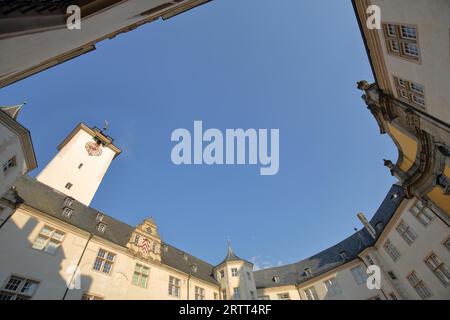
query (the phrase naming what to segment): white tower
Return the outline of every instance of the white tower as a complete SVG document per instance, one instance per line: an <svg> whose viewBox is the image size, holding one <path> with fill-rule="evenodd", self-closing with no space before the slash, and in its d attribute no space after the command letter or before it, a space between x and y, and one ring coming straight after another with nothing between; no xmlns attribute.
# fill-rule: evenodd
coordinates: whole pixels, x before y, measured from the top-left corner
<svg viewBox="0 0 450 320"><path fill-rule="evenodd" d="M221 295L223 300L257 300L257 295L253 272L253 264L236 256L233 251L229 243L226 257L219 265L214 268L215 276L219 283L221 288Z"/></svg>
<svg viewBox="0 0 450 320"><path fill-rule="evenodd" d="M58 147L59 152L41 172L37 177L37 180L75 199L88 206L95 194L112 160L121 153L121 150L113 144L113 139L105 134L100 130L96 128L90 128L81 122Z"/></svg>

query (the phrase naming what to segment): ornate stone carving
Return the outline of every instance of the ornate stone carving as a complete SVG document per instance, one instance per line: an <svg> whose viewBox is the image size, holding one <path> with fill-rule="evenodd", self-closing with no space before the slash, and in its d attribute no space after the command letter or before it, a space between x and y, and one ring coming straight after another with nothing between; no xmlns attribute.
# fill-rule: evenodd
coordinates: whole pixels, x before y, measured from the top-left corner
<svg viewBox="0 0 450 320"><path fill-rule="evenodd" d="M161 240L157 231L156 225L152 219L145 219L142 223L137 226L131 235L127 246L132 253L136 256L138 256L143 259L154 260L161 261Z"/></svg>

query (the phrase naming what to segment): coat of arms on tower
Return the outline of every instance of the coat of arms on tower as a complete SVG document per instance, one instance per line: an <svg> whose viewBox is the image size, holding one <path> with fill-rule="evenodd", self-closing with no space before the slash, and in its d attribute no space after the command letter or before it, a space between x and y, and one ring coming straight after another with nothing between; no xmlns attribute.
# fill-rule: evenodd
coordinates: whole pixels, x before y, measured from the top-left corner
<svg viewBox="0 0 450 320"><path fill-rule="evenodd" d="M102 153L102 147L100 143L97 143L93 141L90 141L85 144L85 147L90 157L91 156L100 156Z"/></svg>

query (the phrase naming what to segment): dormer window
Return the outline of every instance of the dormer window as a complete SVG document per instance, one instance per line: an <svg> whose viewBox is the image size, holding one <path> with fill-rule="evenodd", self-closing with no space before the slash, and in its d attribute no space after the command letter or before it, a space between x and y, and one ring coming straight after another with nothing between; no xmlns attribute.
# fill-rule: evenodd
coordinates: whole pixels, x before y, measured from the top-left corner
<svg viewBox="0 0 450 320"><path fill-rule="evenodd" d="M186 262L188 260L188 256L185 252L183 255L183 258Z"/></svg>
<svg viewBox="0 0 450 320"><path fill-rule="evenodd" d="M347 255L346 251L341 251L339 254L339 255L341 259L341 260L345 260L347 259Z"/></svg>
<svg viewBox="0 0 450 320"><path fill-rule="evenodd" d="M72 205L74 201L74 199L70 197L66 197L64 201L64 206L68 207L72 206Z"/></svg>
<svg viewBox="0 0 450 320"><path fill-rule="evenodd" d="M96 220L98 222L103 222L104 215L102 213L98 212L97 211Z"/></svg>
<svg viewBox="0 0 450 320"><path fill-rule="evenodd" d="M304 272L306 276L311 276L312 275L312 271L311 268L305 268Z"/></svg>
<svg viewBox="0 0 450 320"><path fill-rule="evenodd" d="M68 207L64 207L62 213L62 215L68 218L72 218L71 217L73 213L73 209L72 209Z"/></svg>
<svg viewBox="0 0 450 320"><path fill-rule="evenodd" d="M191 267L191 269L194 271L192 272L197 272L198 268L196 264L193 264Z"/></svg>
<svg viewBox="0 0 450 320"><path fill-rule="evenodd" d="M273 275L272 281L275 283L279 283L280 279L279 276L275 275L274 277Z"/></svg>
<svg viewBox="0 0 450 320"><path fill-rule="evenodd" d="M106 229L106 224L102 223L98 223L97 226L97 230L100 232L104 233Z"/></svg>

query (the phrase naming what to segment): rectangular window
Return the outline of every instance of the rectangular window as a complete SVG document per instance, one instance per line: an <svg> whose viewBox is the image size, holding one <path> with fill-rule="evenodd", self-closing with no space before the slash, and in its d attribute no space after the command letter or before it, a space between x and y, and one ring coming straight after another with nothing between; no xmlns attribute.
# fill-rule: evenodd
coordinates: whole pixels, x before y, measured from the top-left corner
<svg viewBox="0 0 450 320"><path fill-rule="evenodd" d="M102 300L104 299L100 297L95 295L89 294L83 294L81 301L82 300Z"/></svg>
<svg viewBox="0 0 450 320"><path fill-rule="evenodd" d="M336 279L337 278L331 278L324 281L324 284L327 290L327 294L330 296L334 296L339 294L343 292L342 291Z"/></svg>
<svg viewBox="0 0 450 320"><path fill-rule="evenodd" d="M388 53L393 55L402 57L410 60L419 61L420 55L420 50L418 46L418 41L417 28L411 25L395 24L383 24L384 33L387 47Z"/></svg>
<svg viewBox="0 0 450 320"><path fill-rule="evenodd" d="M432 293L424 283L417 275L414 271L407 278L407 279L422 299L426 299L432 296Z"/></svg>
<svg viewBox="0 0 450 320"><path fill-rule="evenodd" d="M403 43L403 50L404 54L413 57L418 57L419 55L419 50L416 44L410 43Z"/></svg>
<svg viewBox="0 0 450 320"><path fill-rule="evenodd" d="M397 227L396 229L397 231L408 244L410 245L414 242L417 237L417 235L412 228L403 221L401 221Z"/></svg>
<svg viewBox="0 0 450 320"><path fill-rule="evenodd" d="M251 273L247 271L246 273L247 275L248 280L252 281L250 280L252 280L251 275Z"/></svg>
<svg viewBox="0 0 450 320"><path fill-rule="evenodd" d="M225 277L225 273L224 270L220 270L219 273L219 278L224 278Z"/></svg>
<svg viewBox="0 0 450 320"><path fill-rule="evenodd" d="M115 258L115 254L114 254L103 249L99 249L99 251L94 264L93 269L100 272L107 274L110 274Z"/></svg>
<svg viewBox="0 0 450 320"><path fill-rule="evenodd" d="M413 104L424 109L425 105L424 86L420 84L404 79L394 76L394 83L396 87L398 97L406 102Z"/></svg>
<svg viewBox="0 0 450 320"><path fill-rule="evenodd" d="M281 294L277 294L278 301L279 300L291 300L290 297L289 293L279 293Z"/></svg>
<svg viewBox="0 0 450 320"><path fill-rule="evenodd" d="M233 288L233 299L236 300L240 299L240 291L238 287L234 287L236 288Z"/></svg>
<svg viewBox="0 0 450 320"><path fill-rule="evenodd" d="M204 288L203 288L196 286L195 287L195 300L204 300L205 298L205 292Z"/></svg>
<svg viewBox="0 0 450 320"><path fill-rule="evenodd" d="M420 105L421 106L425 106L425 101L423 97L413 94L411 95L412 97L412 101L416 104Z"/></svg>
<svg viewBox="0 0 450 320"><path fill-rule="evenodd" d="M62 232L48 226L44 226L35 240L32 247L35 249L44 251L51 254L54 254L62 242L65 234Z"/></svg>
<svg viewBox="0 0 450 320"><path fill-rule="evenodd" d="M72 188L73 184L69 182L67 184L66 182L65 188L69 190Z"/></svg>
<svg viewBox="0 0 450 320"><path fill-rule="evenodd" d="M389 239L387 239L383 247L389 255L393 260L394 262L398 260L400 257L401 256L399 250L393 245Z"/></svg>
<svg viewBox="0 0 450 320"><path fill-rule="evenodd" d="M410 87L411 91L413 91L420 94L424 94L424 86L421 85L413 82L410 82Z"/></svg>
<svg viewBox="0 0 450 320"><path fill-rule="evenodd" d="M16 158L15 156L13 157L4 163L2 167L5 174L12 168L16 166Z"/></svg>
<svg viewBox="0 0 450 320"><path fill-rule="evenodd" d="M386 28L388 36L390 37L397 38L397 29L395 25L391 24L387 24Z"/></svg>
<svg viewBox="0 0 450 320"><path fill-rule="evenodd" d="M72 209L68 207L64 207L62 213L62 215L68 218L72 218L71 217L73 213L73 209Z"/></svg>
<svg viewBox="0 0 450 320"><path fill-rule="evenodd" d="M145 288L147 287L149 274L149 268L139 264L136 264L133 276L133 285Z"/></svg>
<svg viewBox="0 0 450 320"><path fill-rule="evenodd" d="M170 296L179 297L180 297L180 286L181 280L172 276L169 276L169 282L168 293Z"/></svg>
<svg viewBox="0 0 450 320"><path fill-rule="evenodd" d="M367 280L368 276L364 268L360 265L356 267L355 267L350 270L354 279L358 285L365 284Z"/></svg>
<svg viewBox="0 0 450 320"><path fill-rule="evenodd" d="M402 38L409 39L417 39L417 32L415 27L406 25L401 25L401 34Z"/></svg>
<svg viewBox="0 0 450 320"><path fill-rule="evenodd" d="M216 292L214 292L214 300L218 300L218 293Z"/></svg>
<svg viewBox="0 0 450 320"><path fill-rule="evenodd" d="M39 283L36 281L31 280L17 276L10 276L10 277L0 292L0 300L27 300L31 299L37 288Z"/></svg>
<svg viewBox="0 0 450 320"><path fill-rule="evenodd" d="M304 292L306 296L307 300L317 300L319 299L315 288L314 286L307 288Z"/></svg>
<svg viewBox="0 0 450 320"><path fill-rule="evenodd" d="M237 277L238 275L238 269L237 268L233 268L231 269L232 277Z"/></svg>
<svg viewBox="0 0 450 320"><path fill-rule="evenodd" d="M441 281L444 286L448 286L450 283L450 271L442 261L437 255L433 253L425 260L426 265L427 265L437 278Z"/></svg>
<svg viewBox="0 0 450 320"><path fill-rule="evenodd" d="M222 294L223 300L227 300L227 294L226 290L222 290Z"/></svg>
<svg viewBox="0 0 450 320"><path fill-rule="evenodd" d="M422 201L418 200L415 204L410 210L413 215L419 220L419 222L426 226L430 224L434 216L434 214L431 209L425 206Z"/></svg>

